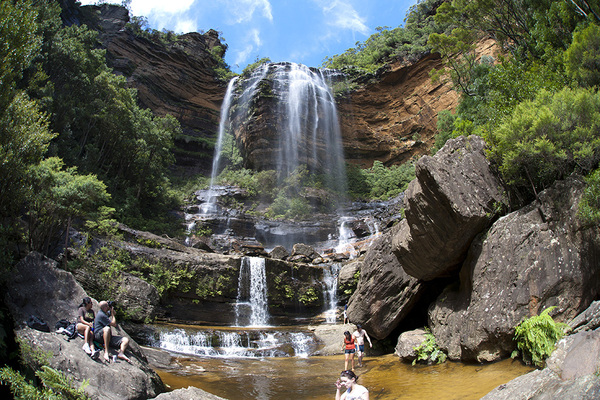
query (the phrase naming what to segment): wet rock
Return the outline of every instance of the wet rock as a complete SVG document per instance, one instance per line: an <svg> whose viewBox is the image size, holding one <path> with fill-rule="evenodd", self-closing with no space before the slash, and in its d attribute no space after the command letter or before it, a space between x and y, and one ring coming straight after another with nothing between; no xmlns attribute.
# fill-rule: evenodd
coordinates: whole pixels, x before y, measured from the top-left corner
<svg viewBox="0 0 600 400"><path fill-rule="evenodd" d="M540 204L533 203L522 209L500 218L485 235L478 238L470 249L468 258L461 271L459 287L448 287L430 309L429 318L432 331L440 347L447 351L450 358L472 361L494 361L509 355L515 347L513 340L514 328L524 317L535 315L550 306L558 306L552 316L559 321L568 321L585 309L600 293L600 272L597 267L597 261L600 257L600 234L596 226L588 227L582 226L577 216L577 207L584 185L579 178L556 182L553 187L540 193Z"/></svg>
<svg viewBox="0 0 600 400"><path fill-rule="evenodd" d="M191 387L178 389L171 392L161 394L154 399L156 400L217 400L227 400L223 398L218 396L217 396L195 387Z"/></svg>
<svg viewBox="0 0 600 400"><path fill-rule="evenodd" d="M313 247L302 243L298 243L293 245L293 249L290 258L291 261L298 261L307 260L307 262L313 262L311 261L321 256L316 252Z"/></svg>
<svg viewBox="0 0 600 400"><path fill-rule="evenodd" d="M360 275L360 271L364 262L356 260L354 261L343 264L339 271L338 276L338 298L340 302L344 302L348 300L352 294L356 289Z"/></svg>
<svg viewBox="0 0 600 400"><path fill-rule="evenodd" d="M275 246L271 252L269 253L270 257L275 259L286 260L289 256L290 255L288 251L282 246Z"/></svg>
<svg viewBox="0 0 600 400"><path fill-rule="evenodd" d="M406 362L411 362L417 358L415 348L422 344L426 338L426 331L423 329L415 329L415 330L404 332L399 336L397 344L395 348L395 354L399 357L401 361Z"/></svg>
<svg viewBox="0 0 600 400"><path fill-rule="evenodd" d="M90 384L84 389L93 399L140 399L153 397L165 390L164 386L158 375L149 367L146 358L137 343L130 339L130 347L127 354L132 361L131 364L120 361L108 364L92 360L82 349L83 340L77 338L68 342L63 334L41 332L27 327L23 321L30 315L40 316L52 329L58 320L65 318L74 322L77 308L86 293L69 272L57 268L56 263L38 253L30 253L27 257L19 262L9 279L5 302L17 325L15 332L16 336L30 345L33 349L52 353L48 366L60 371L73 380L77 388L86 379ZM128 336L126 332L118 327L112 329L115 335ZM94 310L98 310L97 303L93 298Z"/></svg>
<svg viewBox="0 0 600 400"><path fill-rule="evenodd" d="M600 331L588 331L571 335L559 341L557 348L547 360L547 367L542 370L537 370L517 378L505 384L498 386L481 399L490 400L534 399L539 400L566 399L600 399L600 377L597 372L600 368Z"/></svg>
<svg viewBox="0 0 600 400"><path fill-rule="evenodd" d="M391 231L381 235L368 250L361 268L359 283L356 290L350 299L348 305L348 315L351 322L361 324L373 338L382 339L389 335L398 325L401 320L407 315L419 299L424 287L420 281L410 276L404 271L397 258L392 252L392 236L396 234L398 227L394 227Z"/></svg>
<svg viewBox="0 0 600 400"><path fill-rule="evenodd" d="M428 280L449 275L457 269L463 261L471 243L478 234L488 227L495 214L495 203L502 202L501 182L491 171L490 164L485 155L485 141L476 135L449 140L446 144L435 156L424 156L416 163L416 178L408 186L404 197L406 222L401 230L394 236L392 248L404 270L413 277L424 280Z"/></svg>

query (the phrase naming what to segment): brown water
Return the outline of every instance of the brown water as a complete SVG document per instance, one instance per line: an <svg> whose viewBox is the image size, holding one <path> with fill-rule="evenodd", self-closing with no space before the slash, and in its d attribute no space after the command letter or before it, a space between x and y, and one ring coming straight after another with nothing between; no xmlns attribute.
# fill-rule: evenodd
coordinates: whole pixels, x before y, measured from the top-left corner
<svg viewBox="0 0 600 400"><path fill-rule="evenodd" d="M158 370L159 375L171 389L194 386L230 400L247 399L268 400L291 399L331 399L335 397L335 382L344 366L343 356L316 356L305 358L287 357L255 359L238 359L185 357L179 358L180 368L169 370ZM362 368L354 370L359 377L359 383L368 387L371 400L414 399L478 399L497 386L530 371L518 361L508 360L486 365L469 365L451 362L430 366L413 366L400 363L394 354L376 357L366 357Z"/></svg>

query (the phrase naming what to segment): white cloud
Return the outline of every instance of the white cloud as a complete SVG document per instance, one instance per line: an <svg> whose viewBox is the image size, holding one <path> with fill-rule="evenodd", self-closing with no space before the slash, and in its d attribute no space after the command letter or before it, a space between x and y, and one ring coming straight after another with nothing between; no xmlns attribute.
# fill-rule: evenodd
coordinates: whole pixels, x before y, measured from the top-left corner
<svg viewBox="0 0 600 400"><path fill-rule="evenodd" d="M153 13L166 14L174 14L186 12L190 9L195 0L171 0L167 1L161 0L132 0L131 5L131 9L134 15L141 16L147 16Z"/></svg>
<svg viewBox="0 0 600 400"><path fill-rule="evenodd" d="M370 30L365 24L365 19L361 17L350 3L340 0L317 0L317 3L321 8L329 25L341 29L347 29L367 35L369 34Z"/></svg>
<svg viewBox="0 0 600 400"><path fill-rule="evenodd" d="M197 30L197 25L196 21L187 19L182 19L184 20L177 20L176 23L174 31L177 33L183 33L196 32Z"/></svg>
<svg viewBox="0 0 600 400"><path fill-rule="evenodd" d="M250 21L257 10L262 11L262 15L270 21L273 21L272 8L269 0L229 0L227 6L229 10L233 15L235 23L240 23Z"/></svg>
<svg viewBox="0 0 600 400"><path fill-rule="evenodd" d="M242 65L246 63L251 55L255 50L258 51L262 44L262 41L260 37L260 31L257 29L251 29L246 38L245 42L245 47L241 50L237 51L234 63L238 65Z"/></svg>

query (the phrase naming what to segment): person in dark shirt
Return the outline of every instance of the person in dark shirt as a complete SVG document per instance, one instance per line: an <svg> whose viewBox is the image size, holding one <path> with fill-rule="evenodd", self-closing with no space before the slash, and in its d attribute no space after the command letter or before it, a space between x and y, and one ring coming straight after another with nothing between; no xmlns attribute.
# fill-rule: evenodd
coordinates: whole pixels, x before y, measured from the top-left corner
<svg viewBox="0 0 600 400"><path fill-rule="evenodd" d="M84 338L84 342L83 349L88 355L97 357L98 353L95 349L93 341L93 325L95 317L95 314L92 308L92 300L88 297L84 297L79 307L77 313L77 318L76 329Z"/></svg>
<svg viewBox="0 0 600 400"><path fill-rule="evenodd" d="M114 308L110 306L107 301L102 301L98 304L100 309L97 314L94 321L94 339L99 342L104 344L105 349L104 354L104 359L106 362L110 362L109 347L118 348L119 350L117 357L125 361L130 362L130 359L124 354L129 342L128 338L120 336L112 335L111 327L116 327L117 325Z"/></svg>

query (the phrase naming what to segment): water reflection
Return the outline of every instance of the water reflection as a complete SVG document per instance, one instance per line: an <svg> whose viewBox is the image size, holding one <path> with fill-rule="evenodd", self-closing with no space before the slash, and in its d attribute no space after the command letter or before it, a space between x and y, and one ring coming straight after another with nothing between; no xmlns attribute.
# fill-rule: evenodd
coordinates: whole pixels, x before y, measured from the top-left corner
<svg viewBox="0 0 600 400"><path fill-rule="evenodd" d="M273 400L278 399L332 399L335 395L334 383L343 368L343 355L326 357L314 356L307 358L286 357L276 358L234 359L189 357L180 357L176 368L157 371L165 383L173 389L194 386L230 400L247 399ZM413 366L400 363L395 355L387 355L378 357L367 357L364 367L355 370L359 378L359 382L370 390L370 398L378 400L413 399L478 399L495 387L532 370L517 361L509 360L487 365L469 365L449 362L444 364L431 366Z"/></svg>

